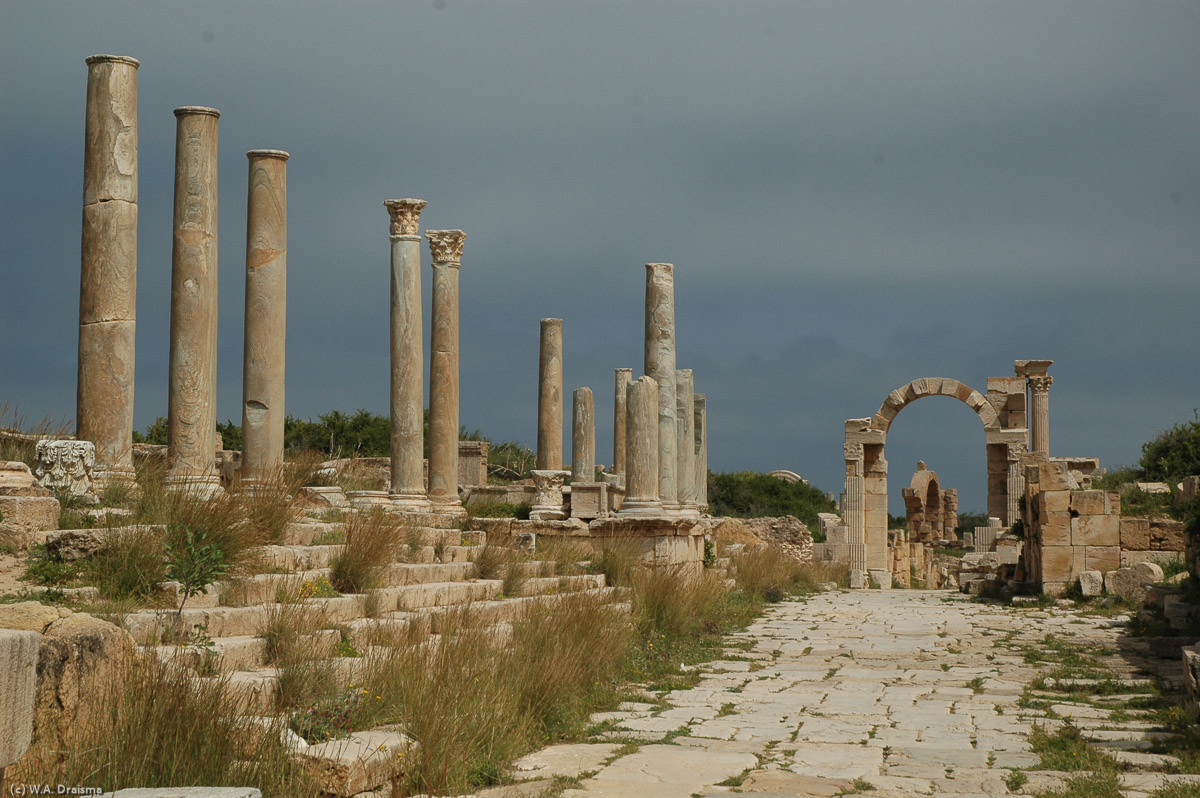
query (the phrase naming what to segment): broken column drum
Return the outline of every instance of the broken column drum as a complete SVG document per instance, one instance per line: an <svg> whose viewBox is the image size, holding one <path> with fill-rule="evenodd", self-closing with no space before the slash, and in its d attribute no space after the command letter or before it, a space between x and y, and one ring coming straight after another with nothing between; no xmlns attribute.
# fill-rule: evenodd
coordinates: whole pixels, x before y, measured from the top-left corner
<svg viewBox="0 0 1200 798"><path fill-rule="evenodd" d="M77 438L96 444L96 467L93 473L98 488L110 481L129 482L135 478L132 456L135 354L138 188L137 59L128 56L94 55L87 58L88 74L86 103L77 389Z"/></svg>
<svg viewBox="0 0 1200 798"><path fill-rule="evenodd" d="M289 155L285 151L264 149L246 152L249 163L242 430L243 435L242 484L248 490L265 480L278 477L284 461L287 214L286 165Z"/></svg>
<svg viewBox="0 0 1200 798"><path fill-rule="evenodd" d="M644 373L656 381L659 390L658 407L659 442L658 447L658 496L667 512L678 509L677 481L678 473L676 414L676 358L673 265L668 263L651 263L646 265L645 336Z"/></svg>
<svg viewBox="0 0 1200 798"><path fill-rule="evenodd" d="M216 418L218 184L217 179L218 110L192 106L174 109L177 120L173 241L168 410L168 487L210 494L220 490L220 480L215 470Z"/></svg>
<svg viewBox="0 0 1200 798"><path fill-rule="evenodd" d="M430 459L428 496L436 511L462 513L457 489L459 413L459 274L462 251L466 235L462 230L428 230L425 234L430 246L433 274L430 367Z"/></svg>
<svg viewBox="0 0 1200 798"><path fill-rule="evenodd" d="M622 517L663 517L663 507L658 495L659 477L659 386L651 377L644 376L630 383L627 397L626 494L618 514Z"/></svg>
<svg viewBox="0 0 1200 798"><path fill-rule="evenodd" d="M681 512L688 515L698 515L698 502L695 482L696 478L694 436L694 381L692 369L681 369L676 371L676 419L678 471L677 484L679 501Z"/></svg>
<svg viewBox="0 0 1200 798"><path fill-rule="evenodd" d="M408 198L384 201L390 217L391 266L391 412L391 502L399 509L417 512L428 511L430 503L426 496L424 472L424 428L422 298L421 292L419 218L426 204L425 200Z"/></svg>
<svg viewBox="0 0 1200 798"><path fill-rule="evenodd" d="M593 393L590 388L584 387L576 390L573 395L572 455L571 474L573 482L586 482L590 483L595 481L595 437Z"/></svg>
<svg viewBox="0 0 1200 798"><path fill-rule="evenodd" d="M562 468L563 400L562 318L546 318L541 320L540 334L536 466L539 470L558 470Z"/></svg>
<svg viewBox="0 0 1200 798"><path fill-rule="evenodd" d="M623 478L626 468L626 401L628 386L632 380L632 368L616 368L615 373L613 458L612 473L617 476Z"/></svg>

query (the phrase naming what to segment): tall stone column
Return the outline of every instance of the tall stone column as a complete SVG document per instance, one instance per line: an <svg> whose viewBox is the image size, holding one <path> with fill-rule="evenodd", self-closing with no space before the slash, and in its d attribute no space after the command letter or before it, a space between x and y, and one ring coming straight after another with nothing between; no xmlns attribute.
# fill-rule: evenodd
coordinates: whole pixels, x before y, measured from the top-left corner
<svg viewBox="0 0 1200 798"><path fill-rule="evenodd" d="M659 387L653 378L644 376L630 383L627 396L626 493L618 515L622 517L641 518L658 518L663 516L663 507L658 495L659 477Z"/></svg>
<svg viewBox="0 0 1200 798"><path fill-rule="evenodd" d="M668 263L651 263L646 265L647 272L645 310L645 352L644 373L656 381L659 389L658 412L659 438L659 496L664 510L670 513L678 510L678 469L676 415L676 374L675 315L673 281L673 265Z"/></svg>
<svg viewBox="0 0 1200 798"><path fill-rule="evenodd" d="M848 443L843 446L846 466L845 491L843 499L843 517L847 527L847 541L849 545L849 557L850 567L865 572L867 566L866 539L864 461L864 448L862 444Z"/></svg>
<svg viewBox="0 0 1200 798"><path fill-rule="evenodd" d="M284 462L287 218L286 165L289 155L285 151L265 149L248 151L249 166L242 429L243 433L242 488L252 491L257 483L278 473Z"/></svg>
<svg viewBox="0 0 1200 798"><path fill-rule="evenodd" d="M676 373L676 417L678 472L678 497L681 513L690 516L699 516L696 487L696 473L694 439L694 381L692 369L678 369Z"/></svg>
<svg viewBox="0 0 1200 798"><path fill-rule="evenodd" d="M707 512L708 506L707 481L708 470L707 439L706 394L694 394L694 441L696 465L695 473L697 498L697 503L700 510Z"/></svg>
<svg viewBox="0 0 1200 798"><path fill-rule="evenodd" d="M216 426L217 294L217 243L218 227L217 134L219 110L191 106L174 109L177 118L172 275L168 411L168 487L209 495L220 491L220 480L215 470Z"/></svg>
<svg viewBox="0 0 1200 798"><path fill-rule="evenodd" d="M541 320L540 336L536 467L540 470L560 470L562 466L563 406L562 318L546 318Z"/></svg>
<svg viewBox="0 0 1200 798"><path fill-rule="evenodd" d="M613 462L612 471L613 475L623 478L626 468L626 403L628 386L632 380L632 368L616 368L615 372L614 415Z"/></svg>
<svg viewBox="0 0 1200 798"><path fill-rule="evenodd" d="M138 189L137 60L128 56L94 55L87 58L88 74L85 117L85 136L77 390L77 438L95 443L96 463L92 478L99 488L109 482L131 482L135 475L132 458L133 407L134 399Z"/></svg>
<svg viewBox="0 0 1200 798"><path fill-rule="evenodd" d="M1011 527L1020 517L1020 500L1025 491L1025 483L1022 460L1024 446L1009 444L1007 448L1008 454L1006 487L1007 491L1007 499L1006 504L1007 516L1004 520L1004 526Z"/></svg>
<svg viewBox="0 0 1200 798"><path fill-rule="evenodd" d="M421 288L419 219L427 201L409 198L384 201L390 218L391 264L391 327L390 346L391 360L390 407L391 429L391 502L397 509L410 512L428 512L431 506L426 494L424 472L424 428L422 297Z"/></svg>
<svg viewBox="0 0 1200 798"><path fill-rule="evenodd" d="M1048 393L1054 377L1047 375L1029 375L1028 380L1031 396L1031 451L1049 455L1049 416Z"/></svg>
<svg viewBox="0 0 1200 798"><path fill-rule="evenodd" d="M593 394L590 388L582 387L573 392L572 458L571 469L572 482L595 482L595 435Z"/></svg>
<svg viewBox="0 0 1200 798"><path fill-rule="evenodd" d="M462 230L427 230L425 234L430 246L433 274L430 369L430 439L429 498L436 512L459 514L463 512L458 495L459 372L459 274L462 251L466 235Z"/></svg>

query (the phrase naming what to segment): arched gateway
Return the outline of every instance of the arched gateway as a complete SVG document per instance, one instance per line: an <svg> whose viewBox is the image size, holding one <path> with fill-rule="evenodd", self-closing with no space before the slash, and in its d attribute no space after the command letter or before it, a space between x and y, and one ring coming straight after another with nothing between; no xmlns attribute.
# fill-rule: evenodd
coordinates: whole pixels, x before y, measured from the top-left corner
<svg viewBox="0 0 1200 798"><path fill-rule="evenodd" d="M886 569L888 520L887 465L884 454L887 433L898 413L915 400L929 396L945 396L960 400L978 415L984 431L987 460L988 515L999 518L1008 527L1018 518L1018 501L1024 490L1024 465L1048 459L1048 390L1053 378L1047 376L1050 360L1015 361L1015 377L988 378L986 396L957 380L937 377L916 379L890 393L873 417L846 420L844 452L846 473L842 507L850 567L864 569ZM1032 443L1026 415L1032 407ZM1032 401L1027 403L1027 389L1032 393Z"/></svg>

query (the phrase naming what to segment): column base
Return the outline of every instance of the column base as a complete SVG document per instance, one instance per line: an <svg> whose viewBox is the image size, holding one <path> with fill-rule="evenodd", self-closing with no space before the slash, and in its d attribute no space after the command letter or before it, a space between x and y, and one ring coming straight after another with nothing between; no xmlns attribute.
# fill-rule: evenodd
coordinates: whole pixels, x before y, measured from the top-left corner
<svg viewBox="0 0 1200 798"><path fill-rule="evenodd" d="M530 515L530 520L535 521L556 521L565 520L567 515L561 506L557 507L546 505L535 505L531 508Z"/></svg>
<svg viewBox="0 0 1200 798"><path fill-rule="evenodd" d="M403 513L426 514L432 512L432 504L424 494L406 493L393 493L388 496L393 510Z"/></svg>
<svg viewBox="0 0 1200 798"><path fill-rule="evenodd" d="M140 489L136 481L136 472L132 467L110 466L102 466L98 464L91 471L91 493L100 498L109 489L127 491L127 498L134 498L139 495Z"/></svg>
<svg viewBox="0 0 1200 798"><path fill-rule="evenodd" d="M183 474L179 475L167 475L165 479L165 487L168 492L186 494L204 500L214 499L223 496L225 492L221 485L220 477L216 475L204 475Z"/></svg>
<svg viewBox="0 0 1200 798"><path fill-rule="evenodd" d="M616 519L661 519L669 517L661 501L652 499L633 499L626 497L616 515Z"/></svg>
<svg viewBox="0 0 1200 798"><path fill-rule="evenodd" d="M680 505L677 512L679 518L692 519L699 519L701 515L700 509L695 503L685 502Z"/></svg>
<svg viewBox="0 0 1200 798"><path fill-rule="evenodd" d="M430 497L430 512L443 516L462 517L467 515L465 508L457 498L450 501L440 500Z"/></svg>
<svg viewBox="0 0 1200 798"><path fill-rule="evenodd" d="M360 510L368 510L376 506L390 507L390 501L387 491L365 490L359 491L347 491L346 495L351 507Z"/></svg>

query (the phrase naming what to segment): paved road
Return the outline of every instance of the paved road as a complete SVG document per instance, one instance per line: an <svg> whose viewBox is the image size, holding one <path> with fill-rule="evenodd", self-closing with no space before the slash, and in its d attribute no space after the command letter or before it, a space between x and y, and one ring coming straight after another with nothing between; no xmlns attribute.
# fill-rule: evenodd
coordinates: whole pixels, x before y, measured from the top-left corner
<svg viewBox="0 0 1200 798"><path fill-rule="evenodd" d="M1064 613L1030 612L972 603L952 593L895 590L824 593L807 601L779 604L738 638L749 645L749 651L729 650L727 660L707 664L697 687L667 694L672 709L658 710L634 703L595 719L614 718L623 735L667 742L650 743L618 758L616 744L557 746L526 758L519 766L528 777L587 774L580 787L563 793L570 798L678 798L730 794L731 787L760 796L854 794L870 783L869 797L1010 795L1005 781L1013 768L1035 768L1039 759L1029 752L1027 737L1035 712L1017 708L1024 686L1038 675L1011 646L1041 640L1046 633L1113 642L1118 630L1106 619L1083 619ZM1044 789L1062 782L1059 776L1033 774L1021 790Z"/></svg>

